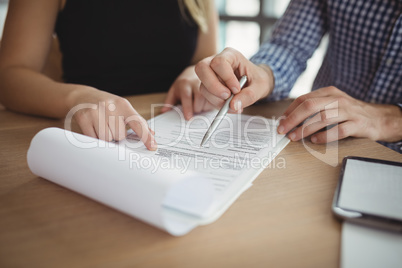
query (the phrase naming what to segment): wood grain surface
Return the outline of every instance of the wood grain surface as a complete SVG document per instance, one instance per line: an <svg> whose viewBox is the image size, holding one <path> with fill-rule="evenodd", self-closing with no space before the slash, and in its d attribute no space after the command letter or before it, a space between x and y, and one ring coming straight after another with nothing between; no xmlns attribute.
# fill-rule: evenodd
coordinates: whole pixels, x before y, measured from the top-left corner
<svg viewBox="0 0 402 268"><path fill-rule="evenodd" d="M402 162L401 155L374 142L364 139L344 139L336 146L318 146L305 143L315 151L325 153L326 158L338 163L335 167L325 163L311 154L301 142L290 143L275 160L255 181L253 186L248 190L214 223L199 227L183 237L173 237L162 231L64 188L33 175L27 167L26 155L31 139L41 129L52 126L63 127L63 120L54 120L23 115L0 109L0 267L339 267L340 251L341 223L331 214L331 204L340 169L339 165L344 156L351 155L377 158ZM154 94L128 98L140 114L149 119L151 115L151 103L163 103L165 94ZM280 116L290 102L286 101L270 104L260 104L247 109L245 113L263 115L267 117Z"/></svg>

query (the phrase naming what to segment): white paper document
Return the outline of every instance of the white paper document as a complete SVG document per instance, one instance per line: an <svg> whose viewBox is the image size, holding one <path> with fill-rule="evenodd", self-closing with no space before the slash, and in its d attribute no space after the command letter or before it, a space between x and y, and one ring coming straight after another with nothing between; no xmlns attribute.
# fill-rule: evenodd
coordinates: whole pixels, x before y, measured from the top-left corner
<svg viewBox="0 0 402 268"><path fill-rule="evenodd" d="M396 268L402 267L402 234L385 230L378 229L356 224L345 221L343 224L342 233L341 260L341 268L348 268L362 267L367 268L375 268L379 267Z"/></svg>
<svg viewBox="0 0 402 268"><path fill-rule="evenodd" d="M214 118L216 111L201 114L186 122L180 110L176 108L149 121L150 127L155 130L155 137L158 144L158 150L154 152L148 151L135 134L131 132L126 140L118 143L102 141L61 129L51 128L43 130L35 136L28 151L28 165L33 173L91 198L164 230L173 235L183 235L199 225L210 223L218 218L244 191L250 187L252 182L290 141L283 135L278 135L276 131L276 121L260 117L243 115L228 115L223 121L205 149L199 146L203 136Z"/></svg>

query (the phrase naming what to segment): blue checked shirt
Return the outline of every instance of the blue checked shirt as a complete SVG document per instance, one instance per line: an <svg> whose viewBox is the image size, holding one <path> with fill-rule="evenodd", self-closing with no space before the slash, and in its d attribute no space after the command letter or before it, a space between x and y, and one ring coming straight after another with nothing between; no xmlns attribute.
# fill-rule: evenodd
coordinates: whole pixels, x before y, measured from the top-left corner
<svg viewBox="0 0 402 268"><path fill-rule="evenodd" d="M328 86L335 86L355 98L372 103L395 104L402 103L402 0L292 0L284 15L278 22L270 39L262 45L258 53L250 60L256 64L266 64L272 68L275 79L275 88L269 100L277 100L286 98L299 75L305 70L307 61L318 46L324 34L329 33L329 46L321 67L313 84L313 90ZM382 143L401 153L401 142L397 143Z"/></svg>

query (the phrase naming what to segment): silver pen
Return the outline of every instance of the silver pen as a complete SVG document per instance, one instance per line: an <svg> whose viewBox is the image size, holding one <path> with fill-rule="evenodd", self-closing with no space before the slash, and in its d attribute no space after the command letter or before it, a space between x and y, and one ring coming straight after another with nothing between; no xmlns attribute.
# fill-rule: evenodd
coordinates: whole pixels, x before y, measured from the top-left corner
<svg viewBox="0 0 402 268"><path fill-rule="evenodd" d="M203 147L208 141L211 137L220 124L222 120L226 115L229 109L229 107L230 103L234 96L234 94L232 94L226 101L223 106L219 111L203 138L200 146ZM245 76L242 76L239 82L240 84L240 89L242 89L246 83L247 81L247 76L243 75Z"/></svg>

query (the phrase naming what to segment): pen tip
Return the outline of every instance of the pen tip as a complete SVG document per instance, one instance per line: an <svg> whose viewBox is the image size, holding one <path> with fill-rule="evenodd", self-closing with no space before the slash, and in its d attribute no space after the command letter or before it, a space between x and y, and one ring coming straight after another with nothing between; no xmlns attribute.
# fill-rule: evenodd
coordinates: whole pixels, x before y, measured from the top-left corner
<svg viewBox="0 0 402 268"><path fill-rule="evenodd" d="M208 139L208 135L206 134L203 138L201 142L200 147L203 148Z"/></svg>

